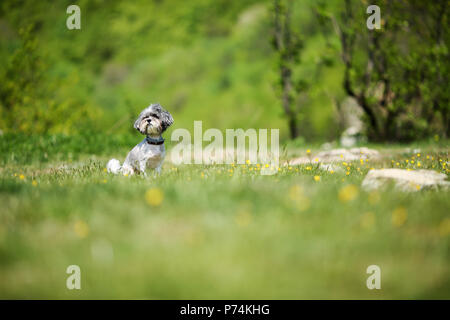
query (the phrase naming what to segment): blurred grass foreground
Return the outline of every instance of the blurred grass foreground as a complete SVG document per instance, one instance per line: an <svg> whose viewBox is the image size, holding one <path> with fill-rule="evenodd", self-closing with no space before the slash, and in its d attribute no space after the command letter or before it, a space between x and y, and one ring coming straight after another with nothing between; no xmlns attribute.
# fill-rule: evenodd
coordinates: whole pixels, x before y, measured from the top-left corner
<svg viewBox="0 0 450 320"><path fill-rule="evenodd" d="M38 142L27 139L17 143L13 159L5 151L5 138L1 136L0 203L0 298L109 298L188 299L342 298L370 299L375 298L449 298L449 266L450 224L448 191L423 190L409 194L390 187L384 190L366 191L360 187L362 180L370 169L397 167L413 170L428 169L448 173L448 144L422 143L420 155L403 146L384 147L380 160L339 162L333 171L323 171L318 163L280 167L278 174L271 176L259 175L260 165L190 165L174 166L166 160L161 176L153 178L114 176L105 172L105 164L111 155L124 155L129 146L101 150L100 155L72 150L70 158L56 152L70 147L70 141L45 138ZM81 268L81 290L67 290L66 285L66 267L76 264ZM381 268L381 290L369 290L366 286L366 267L374 264ZM36 159L27 151L40 144L50 145L46 160ZM105 146L118 142L104 136L96 138ZM297 154L307 154L305 149L296 149ZM33 159L25 164L20 159Z"/></svg>
<svg viewBox="0 0 450 320"><path fill-rule="evenodd" d="M73 1L0 1L0 234L0 298L113 299L381 299L450 299L450 198L448 189L421 189L405 193L390 183L383 189L369 191L360 186L370 170L394 168L410 171L428 170L449 176L449 45L448 1L365 1L347 0L261 1L193 0L117 1L87 0L75 1L81 10L81 30L66 29L67 8ZM159 102L172 113L175 123L164 135L169 153L172 147L171 134L177 128L193 129L193 120L203 120L203 128L280 128L281 158L275 175L261 176L261 164L199 165L174 165L168 156L159 177L109 175L104 166L112 156L121 160L142 138L131 125L141 110L152 102ZM327 168L316 156L321 150L349 146L365 146L379 151L380 157L337 161ZM381 29L369 30L366 26L368 4L377 4L381 9ZM67 289L67 266L78 265L81 271L81 290ZM369 290L366 284L370 264L381 268L381 290ZM294 165L289 161L300 156L310 160Z"/></svg>

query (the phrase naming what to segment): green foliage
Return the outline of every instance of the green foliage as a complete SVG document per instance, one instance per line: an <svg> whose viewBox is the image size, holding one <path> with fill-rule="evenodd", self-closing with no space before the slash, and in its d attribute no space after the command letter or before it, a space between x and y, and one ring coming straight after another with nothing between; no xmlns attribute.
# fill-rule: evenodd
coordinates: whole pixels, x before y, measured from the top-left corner
<svg viewBox="0 0 450 320"><path fill-rule="evenodd" d="M1 28L0 55L6 62L24 45L17 30L34 24L29 38L38 44L33 52L22 52L42 64L41 73L42 81L33 84L40 93L39 100L34 97L38 116L34 121L40 132L101 131L123 133L132 131L130 123L139 111L151 102L159 101L172 112L176 120L173 129L180 127L192 129L193 120L203 120L205 127L228 128L232 127L281 128L281 139L288 138L288 131L278 103L274 84L276 74L274 56L270 43L270 1L213 1L196 0L187 2L174 1L80 1L82 30L67 30L65 24L67 7L71 1L25 1L19 6L16 1L2 1L0 5ZM296 103L302 106L299 120L305 124L298 129L307 140L335 137L333 105L323 90L343 91L336 84L340 71L338 65L316 73L314 80L310 79L311 67L315 66L317 53L323 51L322 34L312 31L305 40L304 64L294 66L294 78L307 80L298 82L304 93ZM292 20L295 30L314 30L314 22L310 15L312 1L295 3ZM9 112L10 121L0 123L0 130L6 132L22 130L12 124L15 113ZM14 74L12 82L19 83L20 76L9 63L0 65L0 74L5 75L8 67ZM8 113L2 103L1 114ZM24 109L20 103L15 109ZM311 87L311 94L304 89Z"/></svg>
<svg viewBox="0 0 450 320"><path fill-rule="evenodd" d="M88 124L88 120L93 118L94 113L88 111L85 107L75 104L79 101L74 101L69 97L63 96L67 82L63 80L57 83L46 71L48 67L40 56L37 49L39 44L33 34L33 26L29 25L28 27L19 29L20 43L5 65L6 67L0 75L0 81L2 85L0 89L0 128L5 128L9 132L39 133L52 132L70 132L84 122L84 127Z"/></svg>
<svg viewBox="0 0 450 320"><path fill-rule="evenodd" d="M370 137L375 140L408 141L422 138L433 134L448 135L449 129L450 94L447 88L450 60L448 49L450 25L448 21L448 1L425 2L421 1L375 1L381 9L381 30L370 30L362 23L369 16L365 14L366 2L346 0L336 15L332 7L328 16L337 30L341 40L341 50L345 66L344 87L349 95L353 96L363 108L367 117Z"/></svg>
<svg viewBox="0 0 450 320"><path fill-rule="evenodd" d="M68 30L65 25L67 7L72 1L3 0L0 4L0 76L0 129L4 132L53 132L110 131L125 133L133 130L129 124L140 110L151 102L160 102L172 112L176 120L174 126L191 129L193 120L203 120L205 126L223 129L231 127L280 128L283 141L290 136L279 100L277 81L280 67L288 66L291 70L294 89L301 94L291 97L299 134L307 140L334 140L339 134L336 105L348 94L341 85L345 74L345 66L340 60L340 42L331 23L332 18L341 19L342 1L326 1L308 0L291 2L290 18L292 45L281 55L293 57L286 66L271 46L272 1L221 1L195 0L187 2L176 0L154 1L80 1L82 30ZM390 81L391 98L385 111L376 112L380 128L384 128L384 115L388 109L393 113L387 136L406 140L436 134L445 135L448 130L448 20L445 10L438 9L442 2L379 3L382 9L382 17L387 23L382 31L369 33L366 27L365 3L352 1L355 15L339 25L355 38L354 61L349 73L356 92L360 92L369 49L368 36L374 33L378 39L377 58L385 57L389 67L386 74L375 69L365 97L375 111L379 102L380 83L386 78Z"/></svg>

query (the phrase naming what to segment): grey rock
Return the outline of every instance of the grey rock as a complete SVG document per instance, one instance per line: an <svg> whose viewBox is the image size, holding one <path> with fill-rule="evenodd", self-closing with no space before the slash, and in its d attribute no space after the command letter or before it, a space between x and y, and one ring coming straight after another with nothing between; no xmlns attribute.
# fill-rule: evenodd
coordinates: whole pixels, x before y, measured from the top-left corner
<svg viewBox="0 0 450 320"><path fill-rule="evenodd" d="M413 191L418 191L424 189L438 189L442 188L447 190L450 185L450 182L446 181L447 175L431 170L417 170L395 169L379 169L375 170L370 170L366 176L362 183L362 187L368 190L381 188L392 182L394 183L397 189L408 192Z"/></svg>

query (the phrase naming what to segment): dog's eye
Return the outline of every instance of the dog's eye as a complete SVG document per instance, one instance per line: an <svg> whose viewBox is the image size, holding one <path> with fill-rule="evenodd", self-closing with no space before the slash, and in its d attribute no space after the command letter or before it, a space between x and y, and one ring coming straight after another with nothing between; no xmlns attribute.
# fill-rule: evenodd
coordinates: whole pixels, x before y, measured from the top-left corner
<svg viewBox="0 0 450 320"><path fill-rule="evenodd" d="M157 119L159 119L158 115L154 114L151 116Z"/></svg>

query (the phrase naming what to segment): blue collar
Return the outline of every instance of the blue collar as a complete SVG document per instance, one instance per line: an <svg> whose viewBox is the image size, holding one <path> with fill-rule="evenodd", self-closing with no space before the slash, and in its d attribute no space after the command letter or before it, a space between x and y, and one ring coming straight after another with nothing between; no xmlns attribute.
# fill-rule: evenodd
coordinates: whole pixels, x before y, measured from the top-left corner
<svg viewBox="0 0 450 320"><path fill-rule="evenodd" d="M154 145L161 145L163 144L165 140L160 136L161 137L154 139L156 138L150 138L152 137L148 136L146 138L147 143Z"/></svg>

